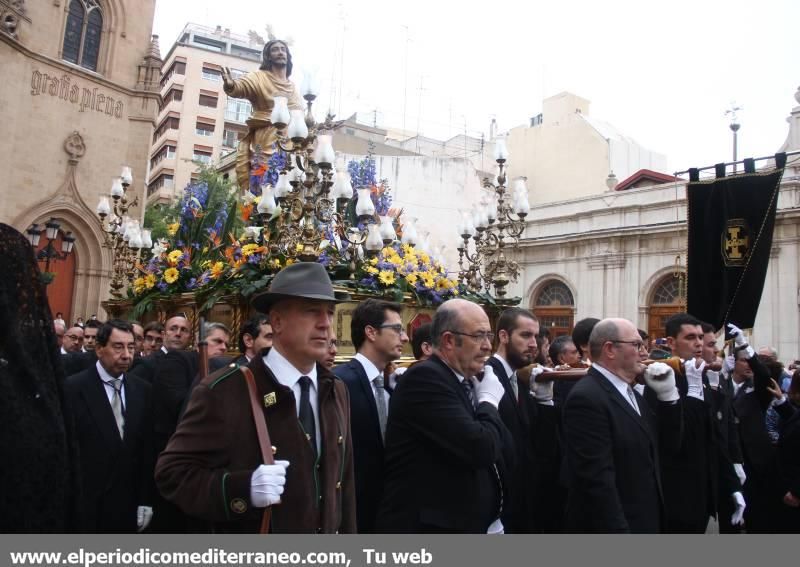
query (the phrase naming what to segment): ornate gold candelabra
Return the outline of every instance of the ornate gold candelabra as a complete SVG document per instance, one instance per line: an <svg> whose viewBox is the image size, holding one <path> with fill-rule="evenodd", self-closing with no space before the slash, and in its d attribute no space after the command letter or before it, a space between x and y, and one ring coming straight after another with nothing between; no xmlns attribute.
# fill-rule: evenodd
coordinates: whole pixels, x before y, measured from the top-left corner
<svg viewBox="0 0 800 567"><path fill-rule="evenodd" d="M520 270L519 265L516 261L506 257L506 248L517 248L525 226L525 220L530 208L524 178L516 179L511 194L507 191L505 170L508 154L503 140L497 140L495 150L495 158L498 165L498 172L495 185L486 177L483 186L491 191L490 196L474 207L471 213L466 213L459 229L460 242L458 246L459 256L459 282L474 292L486 291L488 294L493 286L497 298L501 300L505 299L507 285L518 278Z"/></svg>
<svg viewBox="0 0 800 567"><path fill-rule="evenodd" d="M129 209L138 205L138 195L130 202L127 197L127 191L132 182L132 173L128 166L122 168L121 176L114 179L110 192L111 201L105 196L101 197L96 209L100 226L104 239L103 245L112 251L112 276L110 284L110 293L113 298L118 299L122 298L126 283L133 280L141 249L152 247L150 231L141 229L139 221L128 218Z"/></svg>
<svg viewBox="0 0 800 567"><path fill-rule="evenodd" d="M277 146L288 157L275 185L261 186L262 194L257 209L265 228L261 237L271 253L302 261L316 261L323 250L322 242L328 239L328 245L337 246L345 242L343 253L351 268L351 275L355 270L356 262L365 247L368 253L377 253L384 243L374 229L375 209L368 194L359 193L355 206L356 223L351 222L349 211L350 203L355 199L352 186L346 173L334 171L335 153L332 145L333 115L328 114L322 124L316 123L312 111L315 94L307 91L303 96L307 104L306 111L298 110L289 111L285 97L276 97L271 119L278 136Z"/></svg>

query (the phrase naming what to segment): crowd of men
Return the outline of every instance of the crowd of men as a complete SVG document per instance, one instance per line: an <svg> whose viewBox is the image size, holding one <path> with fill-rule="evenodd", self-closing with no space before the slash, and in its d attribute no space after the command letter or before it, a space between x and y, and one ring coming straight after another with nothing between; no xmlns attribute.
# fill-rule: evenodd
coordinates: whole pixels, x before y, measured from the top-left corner
<svg viewBox="0 0 800 567"><path fill-rule="evenodd" d="M74 415L80 459L82 529L91 532L259 532L268 508L272 533L705 533L714 518L721 533L800 532L800 371L784 369L773 348L755 352L740 329L729 325L730 346L719 351L717 330L685 313L667 320L664 340L653 342L626 319L579 320L571 336L549 337L531 310L506 308L492 325L482 306L458 298L439 306L431 323L414 330L412 344L415 360L408 368L396 366L408 342L401 304L375 299L362 300L352 312L350 334L356 356L336 366L337 341L331 321L338 298L320 265L302 262L279 272L268 291L252 300L258 314L241 326L236 359L226 356L233 338L225 324L208 322L204 330L210 373L203 377L199 352L191 348L191 322L181 313L147 325L117 320L64 329L55 323L66 380L66 399ZM267 425L275 462L263 462L254 417ZM255 416L246 375L253 376L259 416Z"/></svg>

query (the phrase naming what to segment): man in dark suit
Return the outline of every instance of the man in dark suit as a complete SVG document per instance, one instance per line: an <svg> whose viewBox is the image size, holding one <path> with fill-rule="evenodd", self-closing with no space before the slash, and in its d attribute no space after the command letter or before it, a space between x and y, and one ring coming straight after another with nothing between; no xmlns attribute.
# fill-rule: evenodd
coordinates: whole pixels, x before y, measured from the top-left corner
<svg viewBox="0 0 800 567"><path fill-rule="evenodd" d="M744 510L744 501L740 484L728 454L720 443L721 436L712 409L720 404L716 392L705 383L703 377L706 363L702 359L704 334L701 322L689 314L679 313L669 318L665 325L667 344L672 353L684 361L676 375L676 384L681 398L684 426L684 434L680 450L668 453L662 450L660 459L664 498L667 503L665 531L669 533L705 533L710 517L717 517L720 504L720 493L724 494L723 508L726 513L733 508L733 513L727 517L734 523L741 523L741 515ZM655 396L653 392L645 390L645 397L653 404Z"/></svg>
<svg viewBox="0 0 800 567"><path fill-rule="evenodd" d="M645 379L657 394L658 406L652 408L631 386L645 369L640 362L640 352L645 348L635 325L624 319L605 319L594 326L589 341L589 351L593 364L586 377L578 381L570 393L563 410L565 453L564 481L569 490L566 519L566 531L580 533L659 533L662 527L663 502L659 465L659 444L667 442L674 451L680 445L682 420L678 394L672 371L664 363L654 363L646 369Z"/></svg>
<svg viewBox="0 0 800 567"><path fill-rule="evenodd" d="M776 449L768 434L765 421L767 408L781 397L779 385L772 385L770 372L760 360L740 329L732 326L730 333L735 343L734 355L735 361L731 376L733 401L733 407L738 425L738 432L742 447L746 477L744 492L747 507L744 512L744 521L748 533L774 533L780 530L782 492L779 480ZM779 415L789 409L785 404L774 406Z"/></svg>
<svg viewBox="0 0 800 567"><path fill-rule="evenodd" d="M511 449L513 459L513 442L496 409L505 390L489 366L484 370L485 359L490 354L493 335L488 318L480 305L454 298L439 306L432 324L433 356L409 369L392 396L386 433L384 490L375 530L384 533L494 533L502 532L503 482L498 465L506 456L504 450ZM483 369L484 375L480 381L475 378Z"/></svg>
<svg viewBox="0 0 800 567"><path fill-rule="evenodd" d="M151 434L151 406L150 385L126 374L135 350L133 332L129 322L112 319L98 330L96 351L98 358L96 365L69 378L65 385L66 394L75 415L81 464L82 484L87 532L125 533L145 530L152 516L154 456Z"/></svg>
<svg viewBox="0 0 800 567"><path fill-rule="evenodd" d="M239 344L239 351L241 355L235 358L226 356L213 357L209 359L209 371L213 372L232 363L239 365L246 365L255 357L265 355L268 350L272 346L273 334L268 316L264 314L256 314L243 324L240 331Z"/></svg>
<svg viewBox="0 0 800 567"><path fill-rule="evenodd" d="M157 370L163 358L169 351L184 350L188 348L191 340L191 330L189 322L185 315L179 314L168 319L165 325L165 331L163 345L157 350L153 351L150 355L140 359L130 369L130 374L153 384Z"/></svg>
<svg viewBox="0 0 800 567"><path fill-rule="evenodd" d="M354 358L334 369L334 374L343 380L348 389L350 397L351 418L353 426L353 443L356 490L357 524L359 533L372 533L382 492L384 465L384 437L389 405L389 395L384 386L384 368L402 355L403 346L409 341L402 324L400 304L373 299L360 302L351 315L351 339L357 352Z"/></svg>
<svg viewBox="0 0 800 567"><path fill-rule="evenodd" d="M502 312L497 323L498 344L496 353L486 362L493 368L505 391L498 408L501 418L508 429L514 442L516 464L508 477L508 491L511 497L504 505L503 523L506 533L532 533L545 531L545 523L548 523L547 532L558 529L549 523L559 518L563 510L553 510L543 498L544 493L550 493L557 488L553 485L557 478L558 463L557 454L557 421L552 399L552 382L546 385L532 381L530 388L518 382L516 371L534 361L538 350L536 339L539 332L539 322L535 315L528 310L514 307ZM546 442L548 447L539 445L540 440ZM541 491L537 493L535 487L540 487Z"/></svg>

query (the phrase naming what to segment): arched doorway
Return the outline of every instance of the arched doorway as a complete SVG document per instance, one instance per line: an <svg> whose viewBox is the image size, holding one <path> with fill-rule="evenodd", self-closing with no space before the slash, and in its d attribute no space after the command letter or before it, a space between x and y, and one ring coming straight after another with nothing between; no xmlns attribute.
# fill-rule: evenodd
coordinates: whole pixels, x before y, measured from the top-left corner
<svg viewBox="0 0 800 567"><path fill-rule="evenodd" d="M551 340L558 336L571 334L574 323L574 298L569 288L563 282L556 280L549 280L540 287L534 298L532 310L540 322L540 327L549 329Z"/></svg>
<svg viewBox="0 0 800 567"><path fill-rule="evenodd" d="M670 274L661 279L655 287L652 294L649 308L648 325L648 332L651 340L664 337L665 335L665 321L674 315L685 311L685 306L682 302L679 291L680 289L680 283L679 278L674 275Z"/></svg>
<svg viewBox="0 0 800 567"><path fill-rule="evenodd" d="M72 322L79 316L86 318L86 314L72 314L72 306L75 276L76 253L75 249L63 259L51 258L48 267L44 250L48 247L48 240L43 233L35 251L40 271L43 275L48 270L54 279L47 285L47 296L53 318L59 312L63 313L63 318L68 324ZM64 231L60 229L57 236L52 242L52 249L61 255Z"/></svg>

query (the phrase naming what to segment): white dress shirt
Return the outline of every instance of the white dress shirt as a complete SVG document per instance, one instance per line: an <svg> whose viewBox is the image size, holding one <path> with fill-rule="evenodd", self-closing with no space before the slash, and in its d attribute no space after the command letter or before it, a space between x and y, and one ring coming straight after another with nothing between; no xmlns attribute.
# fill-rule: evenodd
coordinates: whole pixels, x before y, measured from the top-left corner
<svg viewBox="0 0 800 567"><path fill-rule="evenodd" d="M633 387L629 383L614 374L605 368L594 362L591 366L598 371L618 390L620 394L633 408L637 414L641 415L639 408L634 395L633 400L628 394L628 389Z"/></svg>
<svg viewBox="0 0 800 567"><path fill-rule="evenodd" d="M123 379L120 390L120 394L122 402L122 407L125 408L126 406L125 387L124 374L120 374L118 377L114 377L109 374L98 360L96 363L96 368L99 375L104 384L104 389L109 402L111 404L114 394L114 388L112 381L116 379Z"/></svg>
<svg viewBox="0 0 800 567"><path fill-rule="evenodd" d="M295 368L273 345L268 354L263 357L264 364L272 371L279 383L291 389L295 397L296 411L299 417L301 389L299 382L300 376L308 376L311 380L311 385L309 389L309 399L315 422L317 449L317 455L321 454L321 435L319 413L317 370L315 364L309 373L304 373Z"/></svg>
<svg viewBox="0 0 800 567"><path fill-rule="evenodd" d="M354 359L360 363L364 369L371 388L372 392L377 404L378 402L376 390L375 391L374 379L379 376L383 377L383 372L378 369L367 357L360 353L356 353ZM388 406L388 399L387 404Z"/></svg>

